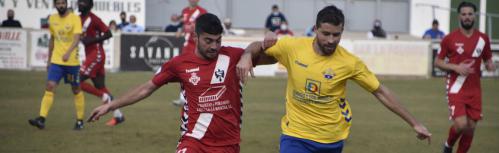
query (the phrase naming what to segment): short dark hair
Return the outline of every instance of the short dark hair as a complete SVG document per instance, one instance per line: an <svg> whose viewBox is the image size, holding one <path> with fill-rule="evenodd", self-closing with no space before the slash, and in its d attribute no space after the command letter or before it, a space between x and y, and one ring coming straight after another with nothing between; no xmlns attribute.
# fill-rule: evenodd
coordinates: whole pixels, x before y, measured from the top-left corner
<svg viewBox="0 0 499 153"><path fill-rule="evenodd" d="M438 20L434 19L432 23L433 25L436 24L438 25L439 24Z"/></svg>
<svg viewBox="0 0 499 153"><path fill-rule="evenodd" d="M54 5L53 3L54 7L55 5L57 1L58 0L53 0ZM66 4L69 3L67 2L69 1L65 0Z"/></svg>
<svg viewBox="0 0 499 153"><path fill-rule="evenodd" d="M458 13L461 13L461 8L465 7L469 7L473 8L473 12L476 12L477 9L475 4L474 4L470 2L462 1L464 2L462 2L459 4L457 9Z"/></svg>
<svg viewBox="0 0 499 153"><path fill-rule="evenodd" d="M82 0L89 3L87 4L91 7L89 8L92 8L94 4L93 1L94 0Z"/></svg>
<svg viewBox="0 0 499 153"><path fill-rule="evenodd" d="M121 12L120 13L120 17L122 15L126 15L126 13L127 12L123 11Z"/></svg>
<svg viewBox="0 0 499 153"><path fill-rule="evenodd" d="M331 6L328 6L319 11L318 15L317 13L316 23L316 27L319 27L321 23L329 23L336 26L345 24L344 23L344 16L341 10L339 9L334 5L329 5Z"/></svg>
<svg viewBox="0 0 499 153"><path fill-rule="evenodd" d="M272 9L278 9L278 5L276 4L275 3L272 7Z"/></svg>
<svg viewBox="0 0 499 153"><path fill-rule="evenodd" d="M207 13L200 16L196 19L195 27L195 31L198 36L202 33L206 33L214 35L222 34L223 32L223 28L220 20L219 19L216 15L209 13Z"/></svg>

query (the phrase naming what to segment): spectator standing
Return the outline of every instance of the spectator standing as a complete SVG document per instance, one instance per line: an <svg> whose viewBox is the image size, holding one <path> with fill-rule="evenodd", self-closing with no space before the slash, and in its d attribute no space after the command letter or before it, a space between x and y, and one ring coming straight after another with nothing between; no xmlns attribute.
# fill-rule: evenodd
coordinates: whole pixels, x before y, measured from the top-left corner
<svg viewBox="0 0 499 153"><path fill-rule="evenodd" d="M7 20L4 20L1 25L1 27L9 27L22 28L22 27L21 23L17 20L14 19L14 15L15 15L14 11L11 9L10 8L7 12Z"/></svg>
<svg viewBox="0 0 499 153"><path fill-rule="evenodd" d="M267 18L265 26L268 32L269 31L274 32L278 29L280 28L281 24L285 22L287 23L287 21L283 13L280 12L278 7L277 5L273 5L272 8L272 12Z"/></svg>

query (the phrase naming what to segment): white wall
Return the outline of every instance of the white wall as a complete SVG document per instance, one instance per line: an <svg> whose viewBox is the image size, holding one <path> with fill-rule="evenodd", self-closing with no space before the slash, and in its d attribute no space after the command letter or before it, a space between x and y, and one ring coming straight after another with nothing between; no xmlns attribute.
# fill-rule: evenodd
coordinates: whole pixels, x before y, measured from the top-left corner
<svg viewBox="0 0 499 153"><path fill-rule="evenodd" d="M439 27L445 34L449 34L450 20L450 12L446 9L450 8L451 3L450 0L411 0L410 27L410 34L417 37L421 37L426 30L430 28L433 20L432 12L432 8L427 5L436 5L442 8L440 9L435 9L435 17L439 22Z"/></svg>
<svg viewBox="0 0 499 153"><path fill-rule="evenodd" d="M20 21L24 28L29 28L40 29L40 23L42 18L46 18L50 14L56 13L56 11L53 7L53 0L2 0L0 4L0 19L3 20L7 18L6 13L8 9L13 9L15 12L15 19ZM145 12L146 8L145 4L145 0L94 0L94 7L93 12L99 16L106 24L111 20L115 20L120 24L119 17L119 13L122 11L126 11L128 15L134 14L137 18L137 23L141 25L145 25ZM74 8L76 13L79 14L77 10L76 0L68 0L69 6Z"/></svg>

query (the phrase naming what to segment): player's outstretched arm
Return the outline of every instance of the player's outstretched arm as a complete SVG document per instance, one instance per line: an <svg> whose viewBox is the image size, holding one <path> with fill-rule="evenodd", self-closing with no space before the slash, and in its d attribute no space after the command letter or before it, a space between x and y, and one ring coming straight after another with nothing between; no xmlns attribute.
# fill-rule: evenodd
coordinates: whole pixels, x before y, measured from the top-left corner
<svg viewBox="0 0 499 153"><path fill-rule="evenodd" d="M403 107L399 101L395 96L389 89L385 87L381 84L379 88L375 91L374 90L373 94L383 105L396 114L406 121L414 129L417 134L417 138L421 140L428 139L428 143L431 143L431 135L432 135L423 124L422 124Z"/></svg>
<svg viewBox="0 0 499 153"><path fill-rule="evenodd" d="M94 109L91 116L88 120L90 122L94 121L99 120L100 117L104 115L110 111L129 105L133 104L149 96L156 90L160 87L155 85L152 81L151 81L149 81L129 91L124 95L120 97L112 102L102 105Z"/></svg>
<svg viewBox="0 0 499 153"><path fill-rule="evenodd" d="M264 41L257 41L250 43L245 50L245 51L241 57L236 67L236 70L239 77L241 81L245 82L247 78L249 72L251 76L255 76L253 74L253 65L273 64L277 62L278 61L274 58L269 56L264 53L265 50L271 47L277 42L277 38L275 34L271 32L265 35ZM255 62L257 63L252 63Z"/></svg>

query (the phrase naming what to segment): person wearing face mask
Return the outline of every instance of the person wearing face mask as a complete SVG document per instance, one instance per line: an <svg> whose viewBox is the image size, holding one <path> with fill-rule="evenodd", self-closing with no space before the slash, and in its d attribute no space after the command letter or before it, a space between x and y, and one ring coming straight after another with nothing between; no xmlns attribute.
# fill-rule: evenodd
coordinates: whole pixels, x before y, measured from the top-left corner
<svg viewBox="0 0 499 153"><path fill-rule="evenodd" d="M123 32L136 33L143 32L145 31L144 27L137 24L136 23L136 16L132 15L130 15L129 20L130 18L130 23L122 29Z"/></svg>
<svg viewBox="0 0 499 153"><path fill-rule="evenodd" d="M316 37L281 37L274 45L267 49L261 46L268 46L264 42L254 42L249 45L237 65L238 75L244 83L248 74L254 66L252 58L256 56L262 57L262 53L274 59L286 67L288 79L285 100L286 112L281 121L281 128L282 132L279 145L281 153L341 153L345 141L349 135L352 122L352 112L346 94L348 80L354 81L364 89L372 94L387 108L403 119L410 125L421 140L430 138L431 134L426 127L407 111L391 91L379 81L376 77L360 59L339 45L344 28L344 14L335 5L324 7L317 15L315 26ZM264 40L271 40L273 36L270 32ZM255 64L262 64L260 60Z"/></svg>
<svg viewBox="0 0 499 153"><path fill-rule="evenodd" d="M15 15L14 11L11 9L10 8L7 12L7 20L4 20L1 25L1 27L7 27L18 28L22 28L22 27L21 23L17 20L14 19L14 15Z"/></svg>
<svg viewBox="0 0 499 153"><path fill-rule="evenodd" d="M373 29L369 32L368 33L368 38L386 38L387 36L385 31L382 27L382 24L380 20L378 19L376 19L373 24Z"/></svg>
<svg viewBox="0 0 499 153"><path fill-rule="evenodd" d="M78 45L80 41L80 36L82 33L82 25L80 17L68 11L67 4L67 0L54 0L54 4L58 12L49 16L49 30L51 35L49 43L49 57L47 65L48 76L44 95L41 102L39 117L29 120L29 124L40 129L45 129L45 121L54 100L55 94L54 92L60 81L63 77L66 84L71 84L72 93L74 94L74 101L76 109L76 123L73 130L80 130L83 128L84 110L85 106L84 95L81 91L79 74L80 66L80 61L78 55Z"/></svg>
<svg viewBox="0 0 499 153"><path fill-rule="evenodd" d="M443 38L438 56L435 59L435 66L443 70L447 71L446 84L446 97L449 110L449 119L454 123L450 126L447 139L444 144L443 153L452 153L453 147L459 139L457 153L466 153L470 149L474 135L474 131L478 123L483 118L482 109L482 98L480 78L481 76L481 66L483 61L486 70L491 72L495 71L496 67L492 59L490 39L487 35L474 28L475 19L477 14L477 8L474 3L466 2L461 2L457 8L460 27L453 31Z"/></svg>
<svg viewBox="0 0 499 153"><path fill-rule="evenodd" d="M277 5L273 5L272 7L272 11L270 15L267 18L265 26L266 27L266 31L274 32L280 28L281 28L281 24L286 22L287 24L287 21L284 15L280 12L278 7Z"/></svg>
<svg viewBox="0 0 499 153"><path fill-rule="evenodd" d="M280 28L275 31L275 34L278 36L285 36L283 35L293 36L294 34L289 28L287 23L285 22L281 24Z"/></svg>

